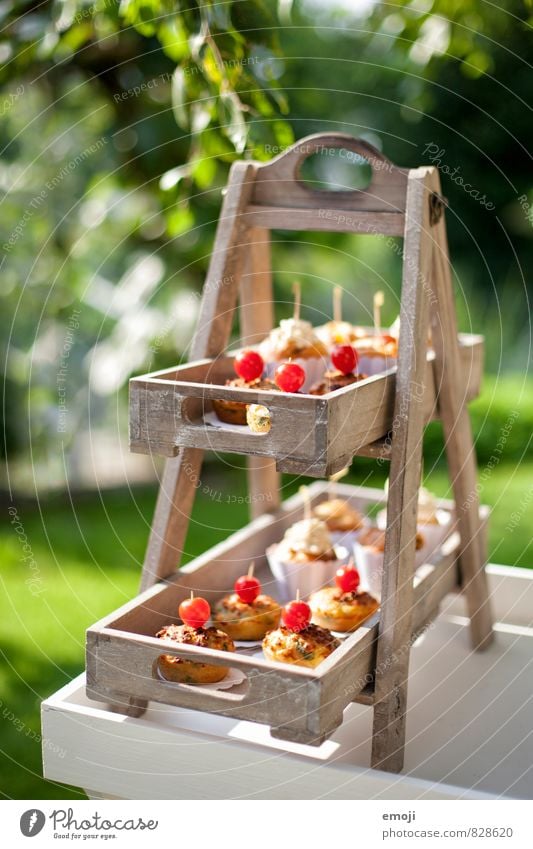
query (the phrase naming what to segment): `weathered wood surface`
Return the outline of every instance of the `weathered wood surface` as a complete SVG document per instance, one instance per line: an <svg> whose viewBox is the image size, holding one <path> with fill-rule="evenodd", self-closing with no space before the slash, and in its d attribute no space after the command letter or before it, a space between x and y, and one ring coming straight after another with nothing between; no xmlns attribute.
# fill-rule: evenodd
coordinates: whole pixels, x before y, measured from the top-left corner
<svg viewBox="0 0 533 849"><path fill-rule="evenodd" d="M432 276L434 290L431 311L431 331L436 354L434 362L435 383L438 388L438 406L443 425L447 461L457 509L458 524L462 542L460 562L470 624L473 648L484 649L493 639L491 606L485 570L486 554L479 521L479 502L477 484L477 466L471 427L463 385L456 378L462 365L457 343L457 328L454 297L444 215L433 226L434 242ZM431 188L440 198L440 180L436 169L431 176Z"/></svg>
<svg viewBox="0 0 533 849"><path fill-rule="evenodd" d="M159 453L172 457L180 445L273 458L280 470L325 477L347 466L355 454L365 454L366 447L385 436L393 428L396 370L377 375L326 396L297 395L224 387L225 380L233 375L232 357L222 356L214 360L204 360L132 379L130 383L131 449L143 453ZM256 435L243 426L242 433L210 427L203 422L203 410L210 408L209 401L217 398L264 404L271 411L272 427L268 434ZM459 376L463 392L468 399L475 397L479 390L483 358L483 341L481 337L462 334L459 348L461 360ZM435 418L438 412L433 364L435 353L428 351L423 382L414 387L417 399L422 404L425 422ZM274 491L274 477L264 491Z"/></svg>
<svg viewBox="0 0 533 849"><path fill-rule="evenodd" d="M334 731L340 721L344 707L365 691L363 702L370 703L367 683L373 677L379 620L379 614L346 639L342 647L316 669L300 669L238 654L231 656L231 666L244 670L248 681L226 695L206 692L200 688L170 684L159 679L154 664L161 653L206 659L215 663L228 664L228 654L193 647L164 645L153 636L163 625L176 620L178 604L194 589L212 602L231 590L235 578L245 570L251 559L255 560L266 591L275 594L275 585L267 567L264 551L271 543L279 540L287 527L303 515L303 500L299 494L290 499L275 513L262 516L186 566L168 582L154 586L95 625L88 634L87 664L89 696L98 700L115 692L115 701L122 704L133 695L138 700L147 699L199 709L270 724L278 737L317 744ZM414 580L412 632L417 631L437 609L439 601L456 586L456 555L453 549L438 559ZM360 510L366 510L374 503L384 503L384 493L379 490L339 484L339 493ZM311 502L315 504L327 497L327 484L318 482L310 487ZM451 507L450 502L442 502L443 507Z"/></svg>
<svg viewBox="0 0 533 849"><path fill-rule="evenodd" d="M384 559L381 612L376 662L375 695L372 752L372 767L398 772L403 768L408 674L413 612L413 582L418 501L421 468L424 416L419 389L424 383L426 371L426 343L429 318L429 302L424 282L431 278L432 242L429 230L429 205L430 183L429 169L423 168L409 172L400 319L402 331L400 335L393 429Z"/></svg>
<svg viewBox="0 0 533 849"><path fill-rule="evenodd" d="M241 280L240 291L240 322L241 346L246 347L257 344L267 335L274 325L273 293L271 269L271 255L270 234L268 230L255 226L249 232L249 248L245 270ZM250 507L251 518L276 509L280 502L280 475L277 471L275 460L269 457L258 457L251 454L248 458L248 487L251 500Z"/></svg>

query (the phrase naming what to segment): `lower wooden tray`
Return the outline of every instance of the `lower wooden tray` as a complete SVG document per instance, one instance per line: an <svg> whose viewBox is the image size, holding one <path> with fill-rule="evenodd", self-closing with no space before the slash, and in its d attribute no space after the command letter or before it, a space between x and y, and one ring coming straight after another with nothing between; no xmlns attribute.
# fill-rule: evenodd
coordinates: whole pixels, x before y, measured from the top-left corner
<svg viewBox="0 0 533 849"><path fill-rule="evenodd" d="M223 356L213 360L208 359L133 378L130 382L130 448L133 452L175 456L181 446L275 458L278 471L324 478L347 466L356 454L376 456L374 444L395 429L394 414L396 375L395 367L337 391L321 396L252 390L225 386L226 380L235 376L232 356ZM247 427L213 427L206 424L204 414L211 411L212 401L217 399L266 405L270 411L272 425L269 433L255 434ZM468 402L478 395L482 373L484 345L482 335L459 334L460 372L457 376L460 386L461 398ZM439 388L436 384L433 366L435 354L429 349L424 385L413 385L412 390L423 407L426 422L438 416ZM378 456L388 456L389 440L385 440L385 445L378 448Z"/></svg>
<svg viewBox="0 0 533 849"><path fill-rule="evenodd" d="M228 653L190 646L173 646L153 636L163 625L177 621L177 606L193 590L203 595L213 604L219 597L232 591L234 581L253 559L266 593L276 596L275 583L269 571L264 552L270 544L279 541L287 527L303 515L303 499L298 495L287 500L276 513L263 515L183 568L170 579L151 588L89 629L87 633L87 694L89 698L126 706L131 698L184 707L268 724L274 737L318 746L340 725L345 707L354 700L371 705L376 642L379 625L379 613L343 641L342 645L315 669L300 668L272 662L243 650L231 655L231 667L242 672L246 679L229 690L212 691L202 687L165 681L158 675L158 658L163 654L228 666ZM456 560L460 536L453 530L434 559L417 570L414 583L413 634L417 634L438 612L439 603L446 594L460 586ZM341 485L338 491L359 509L366 512L376 504L385 504L385 495L381 490ZM327 484L318 481L309 488L313 504L327 497ZM440 506L453 510L453 503L443 501Z"/></svg>

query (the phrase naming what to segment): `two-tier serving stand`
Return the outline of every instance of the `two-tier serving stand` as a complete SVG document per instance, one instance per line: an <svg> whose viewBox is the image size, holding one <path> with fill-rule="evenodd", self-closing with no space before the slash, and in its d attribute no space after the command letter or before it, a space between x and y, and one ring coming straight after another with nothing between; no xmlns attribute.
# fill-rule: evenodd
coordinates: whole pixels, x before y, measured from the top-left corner
<svg viewBox="0 0 533 849"><path fill-rule="evenodd" d="M130 389L130 443L133 451L167 456L143 570L140 595L87 631L87 694L93 699L110 701L119 711L140 716L149 700L268 724L274 737L319 746L343 722L343 711L352 700L373 707L372 767L401 771L404 753L409 655L414 640L437 614L444 595L457 590L465 594L473 648L484 649L493 638L485 569L486 512L480 510L476 485L476 464L467 404L478 392L482 372L483 338L458 333L439 176L436 168L399 169L366 142L337 132L307 137L268 163L237 162L232 167L220 217L189 364L132 379ZM162 680L157 667L163 644L154 635L162 625L176 620L178 605L193 589L213 602L231 588L252 558L267 592L276 592L267 567L264 549L281 538L285 529L304 514L301 495L279 504L279 471L325 478L347 466L356 455L390 460L389 492L339 484L340 494L360 509L387 503L387 522L380 612L351 635L316 670L274 663L247 651L232 654L231 665L246 677L232 689L214 690ZM372 234L377 238L404 236L398 367L324 396L260 392L223 385L233 374L231 356L226 355L235 309L240 300L240 334L246 346L263 339L273 326L270 236L270 230L317 230ZM205 449L247 454L252 523L178 570ZM442 503L453 511L452 533L431 560L415 571L415 541L424 426L435 417L442 421L454 501ZM342 192L312 191L301 182L299 168L306 157L337 148L361 157L373 167L368 189ZM271 430L265 434L211 427L204 420L213 398L264 404L271 413ZM192 646L164 644L165 654L227 666L228 654ZM313 504L327 497L327 484L318 481L309 488Z"/></svg>

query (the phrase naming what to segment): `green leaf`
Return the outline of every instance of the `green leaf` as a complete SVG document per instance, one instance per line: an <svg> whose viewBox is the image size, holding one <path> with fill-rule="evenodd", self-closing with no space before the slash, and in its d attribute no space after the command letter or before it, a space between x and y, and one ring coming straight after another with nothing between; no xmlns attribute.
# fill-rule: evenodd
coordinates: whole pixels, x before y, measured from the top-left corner
<svg viewBox="0 0 533 849"><path fill-rule="evenodd" d="M185 75L184 71L181 67L177 67L173 74L171 90L172 94L172 107L174 116L176 121L179 126L186 130L190 128L189 113L186 88Z"/></svg>

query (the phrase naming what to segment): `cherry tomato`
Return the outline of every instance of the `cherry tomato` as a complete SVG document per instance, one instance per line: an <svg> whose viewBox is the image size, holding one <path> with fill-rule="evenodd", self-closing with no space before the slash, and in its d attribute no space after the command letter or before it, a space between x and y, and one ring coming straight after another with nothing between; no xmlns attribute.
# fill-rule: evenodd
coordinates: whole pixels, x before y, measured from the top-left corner
<svg viewBox="0 0 533 849"><path fill-rule="evenodd" d="M210 606L206 599L199 597L192 597L183 601L179 606L179 615L184 624L196 628L203 628L210 616Z"/></svg>
<svg viewBox="0 0 533 849"><path fill-rule="evenodd" d="M245 575L240 577L235 581L234 588L240 599L247 604L252 604L260 593L261 589L261 584L259 580L252 576Z"/></svg>
<svg viewBox="0 0 533 849"><path fill-rule="evenodd" d="M261 356L258 352L251 350L246 350L241 352L235 357L234 364L234 369L238 376L244 380L250 382L261 377L264 369L264 362Z"/></svg>
<svg viewBox="0 0 533 849"><path fill-rule="evenodd" d="M288 603L282 610L281 618L284 625L290 630L295 632L299 632L303 630L308 626L311 619L312 612L308 604L302 601L295 600Z"/></svg>
<svg viewBox="0 0 533 849"><path fill-rule="evenodd" d="M345 375L350 374L355 370L358 362L358 354L354 348L350 345L338 345L332 350L331 357L332 362L336 369Z"/></svg>
<svg viewBox="0 0 533 849"><path fill-rule="evenodd" d="M335 577L335 582L338 588L344 593L355 592L360 584L360 576L358 570L351 564L348 565L337 570Z"/></svg>
<svg viewBox="0 0 533 849"><path fill-rule="evenodd" d="M305 382L306 376L304 369L299 364L287 362L279 366L275 373L274 380L279 389L285 392L292 393L298 392Z"/></svg>

